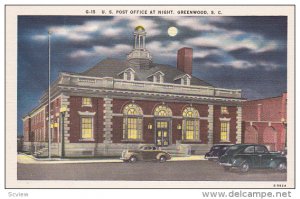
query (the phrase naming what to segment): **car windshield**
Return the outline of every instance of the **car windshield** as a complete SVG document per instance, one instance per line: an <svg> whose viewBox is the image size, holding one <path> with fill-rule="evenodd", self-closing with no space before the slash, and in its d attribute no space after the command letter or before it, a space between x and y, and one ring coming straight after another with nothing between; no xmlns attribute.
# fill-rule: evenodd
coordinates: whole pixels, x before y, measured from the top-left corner
<svg viewBox="0 0 300 199"><path fill-rule="evenodd" d="M226 150L225 154L230 155L234 154L235 153L240 150L241 147L237 145L235 145L230 147L229 147L227 151Z"/></svg>

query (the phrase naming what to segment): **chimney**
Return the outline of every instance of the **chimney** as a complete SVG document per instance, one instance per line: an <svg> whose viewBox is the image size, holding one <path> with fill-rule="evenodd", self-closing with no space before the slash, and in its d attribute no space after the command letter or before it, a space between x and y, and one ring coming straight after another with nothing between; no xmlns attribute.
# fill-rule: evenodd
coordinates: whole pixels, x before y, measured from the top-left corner
<svg viewBox="0 0 300 199"><path fill-rule="evenodd" d="M180 49L179 49L177 53L177 69L181 70L181 71L190 75L192 74L192 68L193 54L193 50L194 49L185 47Z"/></svg>

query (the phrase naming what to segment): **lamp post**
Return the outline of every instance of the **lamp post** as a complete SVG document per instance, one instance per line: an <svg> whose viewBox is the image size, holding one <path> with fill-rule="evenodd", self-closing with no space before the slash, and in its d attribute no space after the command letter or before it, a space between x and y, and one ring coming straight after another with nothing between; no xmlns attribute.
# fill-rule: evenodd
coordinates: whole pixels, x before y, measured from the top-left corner
<svg viewBox="0 0 300 199"><path fill-rule="evenodd" d="M51 138L52 140L51 131L51 97L50 93L51 79L50 80L51 74L50 76L51 70L51 38L51 33L52 32L48 31L48 158L51 159Z"/></svg>
<svg viewBox="0 0 300 199"><path fill-rule="evenodd" d="M61 118L61 128L62 136L61 134L62 140L61 158L64 158L65 156L65 145L64 130L64 122L65 114L67 110L68 109L64 106L60 108Z"/></svg>

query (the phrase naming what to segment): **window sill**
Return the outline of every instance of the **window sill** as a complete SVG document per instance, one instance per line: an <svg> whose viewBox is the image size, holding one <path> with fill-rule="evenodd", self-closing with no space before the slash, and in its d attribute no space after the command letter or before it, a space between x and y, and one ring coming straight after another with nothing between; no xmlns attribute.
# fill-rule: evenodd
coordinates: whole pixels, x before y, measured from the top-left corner
<svg viewBox="0 0 300 199"><path fill-rule="evenodd" d="M138 139L132 140L134 139L124 139L120 141L123 142L129 142L133 143L144 142L144 140Z"/></svg>
<svg viewBox="0 0 300 199"><path fill-rule="evenodd" d="M231 141L218 141L221 143L231 143Z"/></svg>
<svg viewBox="0 0 300 199"><path fill-rule="evenodd" d="M87 141L88 142L95 141L95 139L91 138L93 139L79 139L79 141L83 141L83 142Z"/></svg>
<svg viewBox="0 0 300 199"><path fill-rule="evenodd" d="M182 140L183 145L185 143L200 143L203 141L199 140Z"/></svg>
<svg viewBox="0 0 300 199"><path fill-rule="evenodd" d="M92 105L82 105L82 107L92 107Z"/></svg>

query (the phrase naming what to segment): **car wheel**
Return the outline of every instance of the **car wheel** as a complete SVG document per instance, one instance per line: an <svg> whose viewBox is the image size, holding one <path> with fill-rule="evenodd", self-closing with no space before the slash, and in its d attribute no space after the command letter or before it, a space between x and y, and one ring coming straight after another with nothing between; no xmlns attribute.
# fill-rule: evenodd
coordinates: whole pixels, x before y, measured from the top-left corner
<svg viewBox="0 0 300 199"><path fill-rule="evenodd" d="M161 157L160 155L159 162L161 163L166 162L167 159L166 158L163 154Z"/></svg>
<svg viewBox="0 0 300 199"><path fill-rule="evenodd" d="M240 167L240 172L245 173L249 171L250 167L250 166L248 162L244 162Z"/></svg>
<svg viewBox="0 0 300 199"><path fill-rule="evenodd" d="M137 162L137 158L135 156L131 156L129 159L129 162L133 163Z"/></svg>
<svg viewBox="0 0 300 199"><path fill-rule="evenodd" d="M287 168L286 163L282 162L283 163L279 163L277 167L277 170L281 172L285 172Z"/></svg>
<svg viewBox="0 0 300 199"><path fill-rule="evenodd" d="M225 172L230 171L230 167L226 166L222 167L224 168L224 171L227 171Z"/></svg>

